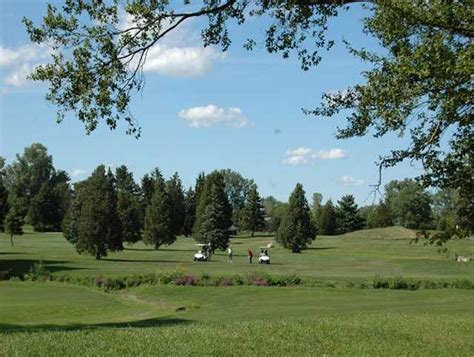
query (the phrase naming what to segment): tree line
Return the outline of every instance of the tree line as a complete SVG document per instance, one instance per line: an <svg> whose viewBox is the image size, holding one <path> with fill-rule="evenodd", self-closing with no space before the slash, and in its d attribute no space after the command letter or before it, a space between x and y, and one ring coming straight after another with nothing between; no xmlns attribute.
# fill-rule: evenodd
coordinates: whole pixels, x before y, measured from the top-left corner
<svg viewBox="0 0 474 357"><path fill-rule="evenodd" d="M198 242L211 244L213 250L226 248L231 234L238 230L250 232L252 236L259 231L274 232L277 241L295 253L305 249L318 234L327 235L341 234L364 228L372 228L399 225L414 229L436 229L454 232L461 218L458 214L459 194L455 191L442 190L435 193L428 192L414 180L393 181L386 185L384 198L376 205L358 207L353 195L345 195L334 205L330 198L323 205L321 193L313 193L312 205L308 205L302 184L297 184L287 202L281 202L272 197L261 199L256 183L229 169L199 174L193 186L185 190L177 172L166 180L158 168L143 176L140 182L136 182L132 174L124 164L114 170L101 165L85 180L72 184L67 172L54 168L52 157L42 144L35 143L31 145L9 165L0 157L0 229L10 234L13 243L13 236L22 234L24 225L29 224L37 231L63 231L64 235L76 248L79 253L88 253L99 259L110 251L123 250L123 243L132 244L140 240L156 249L173 243L178 235L193 236Z"/></svg>

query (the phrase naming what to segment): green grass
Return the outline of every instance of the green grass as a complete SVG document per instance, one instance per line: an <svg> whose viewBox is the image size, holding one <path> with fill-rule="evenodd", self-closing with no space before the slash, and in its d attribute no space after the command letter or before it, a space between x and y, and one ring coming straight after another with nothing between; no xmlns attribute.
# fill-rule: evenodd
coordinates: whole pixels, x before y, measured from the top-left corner
<svg viewBox="0 0 474 357"><path fill-rule="evenodd" d="M142 285L136 288L107 292L94 288L57 282L0 281L0 356L129 355L322 355L389 355L474 356L474 290L457 289L383 290L353 288L279 287L233 286L229 287L206 287L163 285ZM225 253L218 253L210 263L192 263L195 248L193 239L180 238L171 246L155 251L140 243L100 261L88 256L79 256L61 234L29 232L22 237L17 237L13 248L3 233L0 238L0 270L12 269L17 273L25 273L40 259L53 274L80 276L119 276L179 270L197 275L205 272L212 275L243 274L255 272L336 280L369 279L376 275L451 280L463 278L472 279L474 275L474 263L458 264L451 259L454 253L466 255L474 254L473 240L453 241L447 245L448 252L438 252L438 248L408 244L415 234L411 231L396 227L368 230L335 237L319 237L309 249L300 254L292 254L278 246L271 250L272 265L267 266L249 265L246 260L246 248L255 249L271 241L273 237L236 237L232 242L235 252L233 263L228 263Z"/></svg>
<svg viewBox="0 0 474 357"><path fill-rule="evenodd" d="M214 274L233 274L263 272L278 275L296 274L305 277L345 279L374 277L374 275L445 279L470 278L474 275L474 264L459 264L452 260L454 253L463 254L474 254L474 244L473 240L453 241L447 245L448 252L439 254L437 247L409 243L413 235L412 231L397 227L361 231L334 237L318 237L309 249L300 254L292 254L278 245L271 251L272 264L270 266L248 265L246 257L247 247L257 251L259 246L273 240L272 236L252 238L238 237L231 240L235 251L233 263L228 263L226 254L218 251L212 262L196 263L191 260L195 250L195 241L189 238L179 238L175 244L156 251L140 243L127 247L123 252L111 253L101 261L96 261L94 257L77 254L73 246L64 239L61 233L29 233L15 239L15 246L11 248L8 237L4 234L0 234L0 270L10 268L17 272L26 272L37 260L44 260L47 269L55 273L84 276L94 274L100 274L106 276L152 273L158 271L170 271L178 269L197 274L205 273Z"/></svg>
<svg viewBox="0 0 474 357"><path fill-rule="evenodd" d="M460 290L380 291L353 289L319 289L299 287L274 288L252 287L211 288L207 287L145 286L118 293L105 293L87 288L58 283L2 282L0 286L0 329L6 332L1 335L0 354L21 356L40 355L50 356L79 355L187 355L191 354L236 355L260 354L267 355L312 355L316 354L345 355L377 354L388 355L443 355L470 356L474 351L474 317L473 292ZM26 328L31 331L27 332L17 331Z"/></svg>

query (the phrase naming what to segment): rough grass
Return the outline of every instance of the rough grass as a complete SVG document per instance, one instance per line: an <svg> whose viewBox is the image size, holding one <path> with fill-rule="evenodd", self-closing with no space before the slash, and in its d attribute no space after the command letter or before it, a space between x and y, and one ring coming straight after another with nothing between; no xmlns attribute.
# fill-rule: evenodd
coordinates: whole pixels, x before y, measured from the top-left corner
<svg viewBox="0 0 474 357"><path fill-rule="evenodd" d="M0 349L0 354L11 356L98 356L132 356L141 355L180 356L197 355L232 356L254 355L281 356L347 355L422 356L472 356L474 349L472 334L474 326L472 319L458 319L447 316L411 316L404 314L383 314L379 315L361 315L348 318L342 316L327 318L311 318L307 319L289 318L278 318L270 320L232 321L213 323L182 323L178 321L164 321L161 326L138 328L115 328L91 329L68 332L20 333L5 335Z"/></svg>
<svg viewBox="0 0 474 357"><path fill-rule="evenodd" d="M12 356L119 355L250 355L256 354L285 356L290 355L439 355L468 356L474 354L474 317L473 292L460 290L380 291L352 289L321 289L297 287L273 288L251 287L219 287L145 286L117 293L105 293L97 290L60 283L2 282L0 286L0 330L0 355Z"/></svg>

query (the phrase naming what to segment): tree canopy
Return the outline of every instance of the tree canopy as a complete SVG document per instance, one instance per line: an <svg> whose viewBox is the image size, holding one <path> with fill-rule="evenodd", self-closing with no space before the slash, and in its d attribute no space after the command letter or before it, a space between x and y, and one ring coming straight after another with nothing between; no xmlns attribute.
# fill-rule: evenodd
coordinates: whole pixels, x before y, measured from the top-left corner
<svg viewBox="0 0 474 357"><path fill-rule="evenodd" d="M346 43L351 53L373 66L363 74L366 83L350 84L339 91L323 94L321 105L303 112L321 117L331 117L341 113L347 116L347 125L337 131L337 138L363 137L370 134L378 138L393 133L409 138L407 147L397 147L387 154L380 154L379 169L392 166L404 160L420 160L426 170L419 177L425 186L460 189L460 226L472 231L474 183L473 154L474 150L472 66L474 27L473 23L474 9L470 0L370 0L288 0L284 1L204 0L197 6L185 0L178 9L176 3L165 0L127 0L123 2L113 1L67 1L62 8L49 4L43 22L37 26L27 19L23 19L31 40L39 44L50 44L53 48L51 63L37 67L31 77L49 84L48 100L57 105L59 122L67 112L74 112L83 123L88 133L94 130L102 119L113 130L122 119L128 123L128 133L139 136L140 128L128 109L132 95L144 89L142 70L149 50L184 23L194 18L204 18L208 20L201 33L204 46L219 46L225 52L232 43L231 23L242 25L252 18L265 24L263 43L268 53L280 53L284 59L294 54L300 59L302 70L308 70L321 62L322 52L331 48L334 42L327 38L328 22L342 11L350 10L352 3L361 2L367 6L361 26L364 32L375 38L385 50L378 53ZM261 39L249 38L243 46L251 51ZM123 16L128 16L130 23L123 27Z"/></svg>

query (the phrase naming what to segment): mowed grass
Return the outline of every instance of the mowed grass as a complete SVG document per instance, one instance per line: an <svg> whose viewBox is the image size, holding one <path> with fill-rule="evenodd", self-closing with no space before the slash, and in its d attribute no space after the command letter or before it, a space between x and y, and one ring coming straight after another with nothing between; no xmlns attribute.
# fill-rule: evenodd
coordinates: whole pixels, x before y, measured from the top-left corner
<svg viewBox="0 0 474 357"><path fill-rule="evenodd" d="M181 237L172 246L164 246L157 251L140 243L127 247L123 252L111 253L104 259L97 261L92 256L78 255L73 246L64 239L61 233L38 233L28 232L24 236L15 238L15 247L10 246L9 238L4 234L0 234L0 270L11 269L19 273L28 271L38 260L42 260L48 270L55 274L85 275L98 274L106 276L128 275L178 270L196 274L204 273L225 275L261 272L277 275L295 274L303 277L330 278L369 278L375 275L441 279L470 278L474 276L474 264L463 264L455 263L452 258L455 254L474 255L474 240L451 241L447 246L448 252L438 252L439 248L420 244L409 244L414 235L412 231L397 226L384 229L366 230L340 236L329 237L318 236L309 249L300 254L292 254L277 244L270 252L272 261L270 266L251 265L247 263L246 252L249 247L258 255L258 247L273 241L273 236L255 237L234 237L231 243L234 249L234 263L228 263L226 252L217 252L211 262L193 262L192 257L196 251L195 240Z"/></svg>
<svg viewBox="0 0 474 357"><path fill-rule="evenodd" d="M175 356L198 355L271 355L275 356L354 355L391 355L474 356L474 291L458 289L383 290L354 288L280 287L236 286L218 287L147 285L107 293L99 289L57 282L0 281L0 356L75 356L170 355ZM93 257L79 255L60 233L29 233L15 239L15 247L10 246L9 238L2 234L0 238L0 270L11 269L18 273L25 273L40 259L53 274L120 276L178 270L192 274L229 275L255 272L327 279L369 279L377 275L449 280L474 277L474 263L460 264L451 260L455 253L466 255L474 254L473 240L450 241L445 252L439 252L438 248L409 243L415 233L402 228L393 227L385 229L361 231L334 237L318 237L309 249L300 254L292 254L277 245L271 251L272 265L248 265L246 257L247 247L257 251L258 247L272 241L273 237L237 237L232 240L235 253L233 263L228 263L226 253L219 252L209 263L194 263L195 241L181 237L174 245L155 251L140 243L97 262Z"/></svg>
<svg viewBox="0 0 474 357"><path fill-rule="evenodd" d="M471 356L474 351L474 317L473 292L464 290L377 291L357 289L320 289L300 287L271 288L265 287L213 287L145 286L125 291L111 293L60 283L1 282L0 287L0 327L3 331L0 344L0 355L14 356L117 355L251 355L257 354L282 356L326 354L331 355L435 355ZM27 327L28 332L20 332Z"/></svg>

